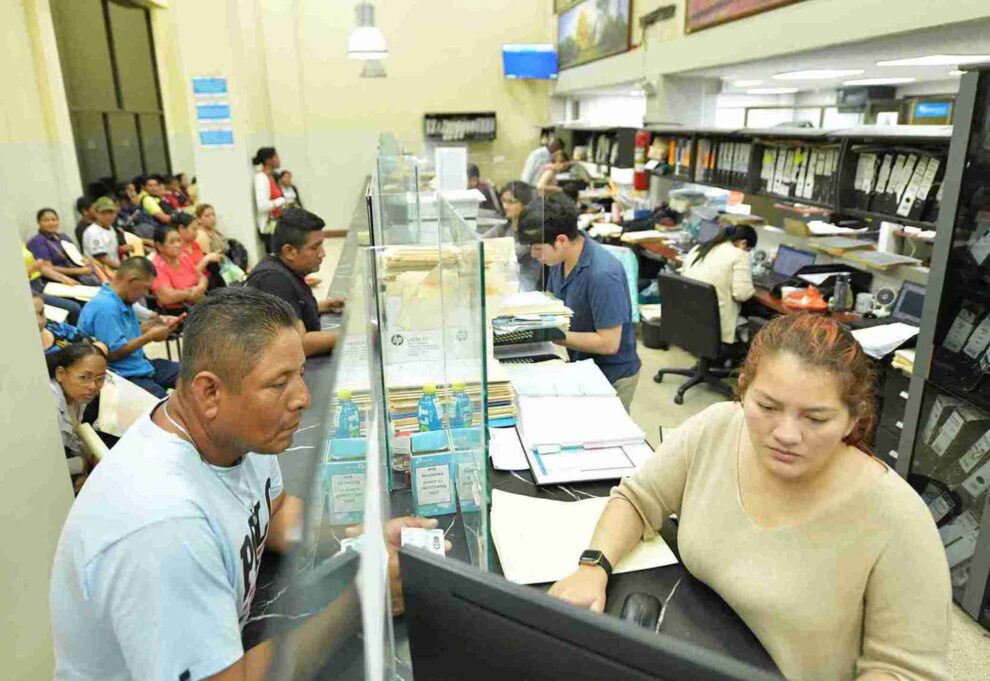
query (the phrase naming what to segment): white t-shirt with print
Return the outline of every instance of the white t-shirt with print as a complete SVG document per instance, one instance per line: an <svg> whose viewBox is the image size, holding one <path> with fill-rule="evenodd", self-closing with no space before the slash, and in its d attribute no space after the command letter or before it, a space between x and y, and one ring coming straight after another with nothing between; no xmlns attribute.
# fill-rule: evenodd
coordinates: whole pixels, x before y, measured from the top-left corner
<svg viewBox="0 0 990 681"><path fill-rule="evenodd" d="M147 413L136 422L89 477L67 518L56 552L50 593L57 679L113 681L127 679L174 681L200 679L220 672L242 657L241 629L248 617L269 524L272 503L284 490L277 457L249 453L238 465L228 468L213 467L203 461L192 444L156 426Z"/></svg>
<svg viewBox="0 0 990 681"><path fill-rule="evenodd" d="M112 264L119 265L117 235L113 228L105 228L93 222L83 233L83 251L86 256L92 258L102 255L108 255Z"/></svg>

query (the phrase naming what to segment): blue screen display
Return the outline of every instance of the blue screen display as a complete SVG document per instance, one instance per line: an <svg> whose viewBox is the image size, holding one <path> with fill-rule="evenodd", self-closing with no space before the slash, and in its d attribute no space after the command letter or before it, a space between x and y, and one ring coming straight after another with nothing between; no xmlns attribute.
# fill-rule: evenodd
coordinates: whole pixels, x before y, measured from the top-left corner
<svg viewBox="0 0 990 681"><path fill-rule="evenodd" d="M951 105L949 102L919 102L915 104L914 118L945 118L950 115Z"/></svg>
<svg viewBox="0 0 990 681"><path fill-rule="evenodd" d="M504 76L509 79L537 79L541 80L556 79L558 74L558 59L556 51L552 44L517 44L517 45L503 45L503 64Z"/></svg>

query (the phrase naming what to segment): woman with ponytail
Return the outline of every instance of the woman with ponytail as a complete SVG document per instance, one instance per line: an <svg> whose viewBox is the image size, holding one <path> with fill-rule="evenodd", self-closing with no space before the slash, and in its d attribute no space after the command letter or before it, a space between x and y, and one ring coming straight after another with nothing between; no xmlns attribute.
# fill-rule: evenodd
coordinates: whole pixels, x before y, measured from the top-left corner
<svg viewBox="0 0 990 681"><path fill-rule="evenodd" d="M722 229L716 237L708 242L694 247L685 258L681 274L688 278L711 284L716 289L719 307L722 342L729 344L735 343L737 325L742 303L755 294L750 264L749 251L756 247L758 238L754 228L747 226L729 226Z"/></svg>

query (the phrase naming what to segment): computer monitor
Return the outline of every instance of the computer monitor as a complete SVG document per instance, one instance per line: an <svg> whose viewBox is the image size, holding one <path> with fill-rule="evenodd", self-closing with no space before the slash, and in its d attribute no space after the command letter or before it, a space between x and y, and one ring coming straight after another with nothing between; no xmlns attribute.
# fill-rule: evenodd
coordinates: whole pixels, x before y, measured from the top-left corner
<svg viewBox="0 0 990 681"><path fill-rule="evenodd" d="M924 303L926 288L918 284L905 281L900 288L891 316L891 321L896 321L920 327Z"/></svg>
<svg viewBox="0 0 990 681"><path fill-rule="evenodd" d="M558 56L555 47L551 44L512 44L502 46L504 76L508 79L519 79L552 80L558 77Z"/></svg>
<svg viewBox="0 0 990 681"><path fill-rule="evenodd" d="M779 681L783 678L741 662L684 642L662 636L609 616L595 614L552 598L533 588L521 587L460 562L432 555L422 550L402 548L400 558L413 672L416 679L477 681L511 679L540 679L544 681L573 681L577 679L607 679L611 681L678 681L682 679L701 679L707 681Z"/></svg>
<svg viewBox="0 0 990 681"><path fill-rule="evenodd" d="M816 258L816 254L811 252L798 249L785 245L781 245L778 249L774 262L773 271L784 276L791 277L803 267L814 264Z"/></svg>
<svg viewBox="0 0 990 681"><path fill-rule="evenodd" d="M719 223L715 221L702 219L699 226L699 233L698 242L702 244L707 243L717 237L721 230Z"/></svg>

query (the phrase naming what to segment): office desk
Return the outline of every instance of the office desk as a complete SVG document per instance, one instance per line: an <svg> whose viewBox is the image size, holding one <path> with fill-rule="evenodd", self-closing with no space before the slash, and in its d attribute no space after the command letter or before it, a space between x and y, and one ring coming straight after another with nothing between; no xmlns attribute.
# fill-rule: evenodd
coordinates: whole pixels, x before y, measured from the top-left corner
<svg viewBox="0 0 990 681"><path fill-rule="evenodd" d="M774 295L771 291L761 288L756 288L756 292L751 301L779 315L787 315L804 311L784 305L782 299ZM853 313L831 313L827 311L815 314L826 314L843 323L848 324L856 322L862 319L860 315Z"/></svg>
<svg viewBox="0 0 990 681"><path fill-rule="evenodd" d="M669 603L661 629L661 635L685 641L710 651L723 654L773 672L779 671L763 647L746 625L717 594L690 574L682 563L676 565L630 573L614 575L610 580L607 592L606 613L618 617L627 596L635 592L650 593L664 600L680 578L681 582ZM492 488L527 496L567 501L571 498L555 486L543 488L523 482L511 474L489 468ZM573 489L583 491L596 496L607 496L617 481L607 481L567 485ZM660 533L680 560L677 548L676 531L673 523L668 523ZM501 575L501 568L496 553L493 570ZM530 471L517 473L526 480L532 482ZM547 591L550 584L533 586Z"/></svg>

